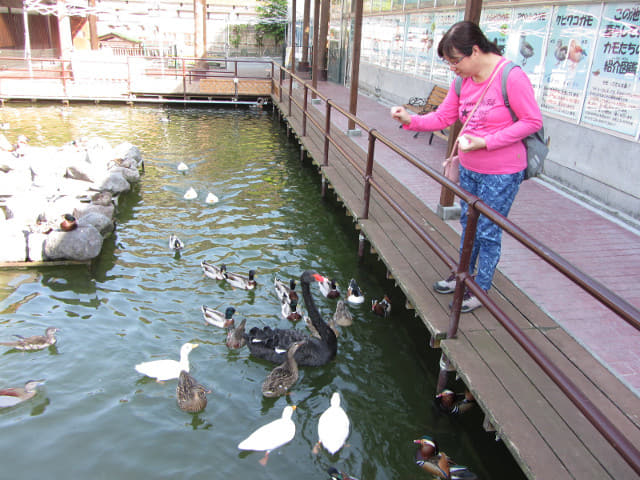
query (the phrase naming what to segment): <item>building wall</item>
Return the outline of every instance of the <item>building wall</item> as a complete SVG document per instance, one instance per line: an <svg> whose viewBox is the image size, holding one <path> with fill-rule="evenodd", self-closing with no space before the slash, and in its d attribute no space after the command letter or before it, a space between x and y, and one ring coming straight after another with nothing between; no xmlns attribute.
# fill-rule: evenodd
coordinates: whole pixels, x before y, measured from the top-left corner
<svg viewBox="0 0 640 480"><path fill-rule="evenodd" d="M487 35L504 49L505 56L523 67L530 77L542 108L546 133L551 137L551 150L545 166L546 175L636 219L640 219L640 81L638 73L640 37L640 3L614 3L602 4L592 2L565 10L546 4L537 6L488 8L483 11L480 24ZM366 16L363 21L362 55L359 80L361 89L385 102L396 104L406 103L411 96L426 97L434 85L449 87L453 77L446 65L439 60L435 51L440 38L450 25L464 17L460 9L430 11ZM584 45L584 51L574 63L559 60L558 54L563 45L559 35L569 35L575 44ZM575 21L583 22L581 27L570 28L560 23L577 11L586 14ZM525 35L535 47L536 56L523 57L522 39ZM606 56L616 41L625 49L624 54ZM622 25L623 33L607 25ZM615 18L617 13L625 11L625 17ZM621 74L612 80L612 72ZM540 17L539 12L545 12L546 18ZM520 17L527 20L523 27Z"/></svg>

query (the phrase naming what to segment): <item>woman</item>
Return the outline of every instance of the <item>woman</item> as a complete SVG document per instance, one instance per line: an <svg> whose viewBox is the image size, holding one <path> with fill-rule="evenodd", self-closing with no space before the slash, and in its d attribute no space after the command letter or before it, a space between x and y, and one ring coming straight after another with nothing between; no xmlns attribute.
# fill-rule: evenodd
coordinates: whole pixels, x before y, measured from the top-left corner
<svg viewBox="0 0 640 480"><path fill-rule="evenodd" d="M464 21L455 24L446 32L438 46L438 54L462 80L459 97L452 83L447 96L437 110L427 115L410 115L401 105L391 108L391 117L402 123L405 129L419 131L437 131L452 125L458 119L464 124L494 73L498 69L480 103L460 135L465 139L459 142L460 174L460 186L506 217L523 179L527 161L523 139L542 127L542 115L536 102L532 86L526 74L517 67L508 74L507 91L510 105L518 120L514 122L502 95L501 70L508 61L501 56L497 46L488 40L479 27L472 22ZM485 291L489 290L501 254L501 229L482 214L478 221L469 272L473 274L477 260L476 283ZM453 273L449 278L435 282L434 289L439 293L452 293L456 287ZM478 299L466 291L461 312L469 312L482 305ZM462 249L467 220L467 203L461 200Z"/></svg>

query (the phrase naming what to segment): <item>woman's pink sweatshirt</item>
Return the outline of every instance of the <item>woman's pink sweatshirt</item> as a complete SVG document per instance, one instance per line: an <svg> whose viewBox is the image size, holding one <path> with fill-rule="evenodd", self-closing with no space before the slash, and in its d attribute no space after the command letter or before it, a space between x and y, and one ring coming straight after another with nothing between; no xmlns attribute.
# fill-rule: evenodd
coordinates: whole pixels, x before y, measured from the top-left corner
<svg viewBox="0 0 640 480"><path fill-rule="evenodd" d="M519 68L513 68L508 76L507 85L509 102L518 119L514 124L509 110L505 105L502 93L501 78L502 72L497 74L479 106L461 134L465 133L484 138L487 148L468 152L458 151L461 164L466 168L476 172L488 174L511 174L522 170L527 166L525 146L521 140L542 127L542 115L535 99L533 88L526 73ZM409 124L403 127L408 130L421 131L438 131L450 126L459 118L463 125L489 80L482 83L475 83L471 77L463 79L459 98L455 91L454 81L451 85L447 95L436 111L426 115L413 115ZM502 62L495 68L499 68L507 62Z"/></svg>

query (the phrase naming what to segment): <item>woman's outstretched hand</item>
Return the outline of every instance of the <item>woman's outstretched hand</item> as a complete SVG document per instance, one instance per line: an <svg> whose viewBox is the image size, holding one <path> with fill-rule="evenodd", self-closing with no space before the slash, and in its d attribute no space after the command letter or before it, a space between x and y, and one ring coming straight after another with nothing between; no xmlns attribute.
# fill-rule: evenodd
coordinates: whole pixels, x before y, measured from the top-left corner
<svg viewBox="0 0 640 480"><path fill-rule="evenodd" d="M404 107L400 106L391 107L391 118L403 124L404 125L408 125L411 121L411 117Z"/></svg>

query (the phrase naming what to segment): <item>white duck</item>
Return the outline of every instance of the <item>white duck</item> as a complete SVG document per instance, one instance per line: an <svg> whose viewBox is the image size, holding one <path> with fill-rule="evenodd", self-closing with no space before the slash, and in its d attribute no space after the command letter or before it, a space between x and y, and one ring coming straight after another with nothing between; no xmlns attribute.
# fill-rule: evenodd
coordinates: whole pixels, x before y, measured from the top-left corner
<svg viewBox="0 0 640 480"><path fill-rule="evenodd" d="M190 168L184 162L180 162L177 167L178 171L184 172L188 170Z"/></svg>
<svg viewBox="0 0 640 480"><path fill-rule="evenodd" d="M296 429L295 424L291 418L296 406L286 406L283 410L281 418L280 418L260 427L244 440L238 444L239 450L265 451L265 456L259 461L263 466L267 464L269 452L291 441L295 434Z"/></svg>
<svg viewBox="0 0 640 480"><path fill-rule="evenodd" d="M190 187L184 195L184 199L193 199L197 198L197 194L196 190L192 187Z"/></svg>
<svg viewBox="0 0 640 480"><path fill-rule="evenodd" d="M206 198L206 203L210 204L217 203L219 200L219 198L214 194L210 192L209 192Z"/></svg>
<svg viewBox="0 0 640 480"><path fill-rule="evenodd" d="M175 234L171 234L169 238L169 248L173 250L178 251L184 248L184 244Z"/></svg>
<svg viewBox="0 0 640 480"><path fill-rule="evenodd" d="M322 445L333 455L342 448L349 434L350 424L349 418L340 405L340 396L338 392L334 392L332 395L329 408L323 412L318 421L318 442L314 448L314 453L318 453Z"/></svg>
<svg viewBox="0 0 640 480"><path fill-rule="evenodd" d="M353 277L350 281L348 288L348 292L347 301L353 304L362 304L364 301L364 296L358 285Z"/></svg>
<svg viewBox="0 0 640 480"><path fill-rule="evenodd" d="M188 357L190 352L194 349L198 347L198 344L188 343L184 343L180 350L180 361L168 359L159 360L141 363L136 365L135 368L139 373L155 379L159 382L178 378L182 370L189 372L189 362Z"/></svg>

